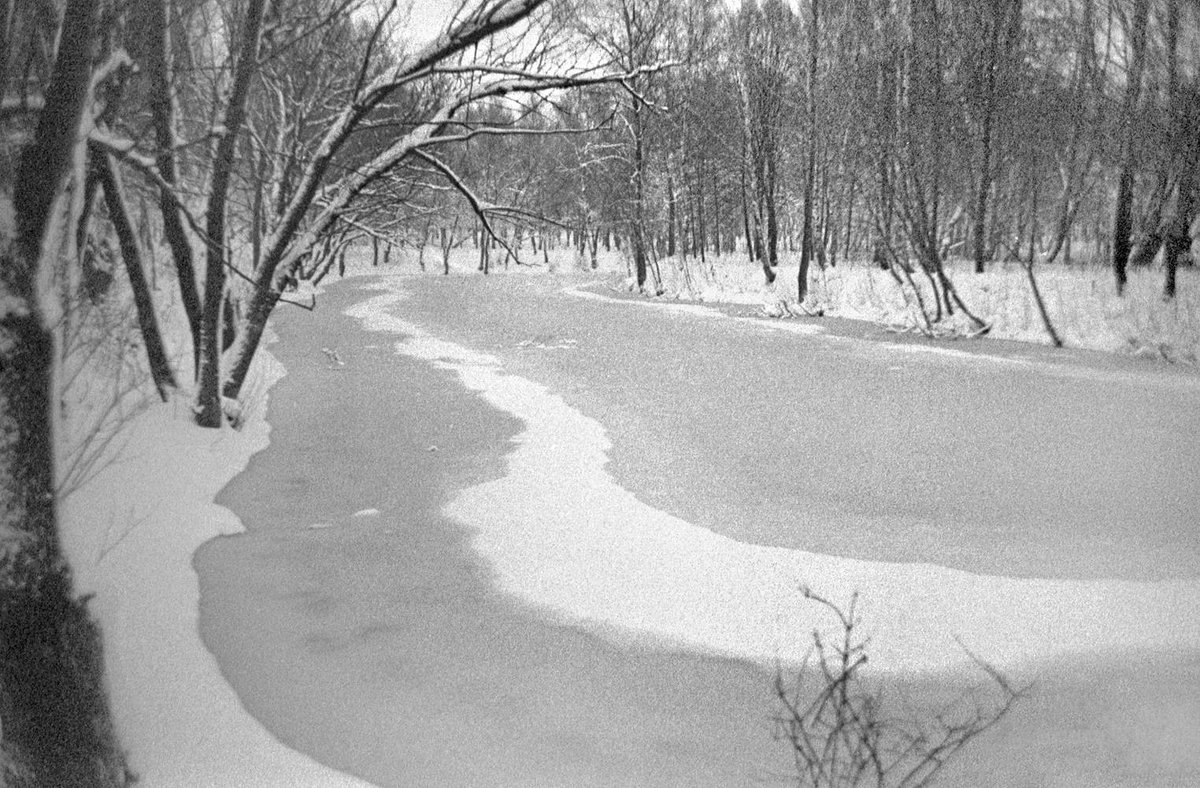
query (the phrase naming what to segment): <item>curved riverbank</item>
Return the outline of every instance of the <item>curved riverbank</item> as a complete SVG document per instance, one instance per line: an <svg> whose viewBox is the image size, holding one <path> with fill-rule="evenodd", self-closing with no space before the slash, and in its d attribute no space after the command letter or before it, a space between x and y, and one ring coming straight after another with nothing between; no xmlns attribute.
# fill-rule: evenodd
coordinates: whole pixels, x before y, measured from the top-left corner
<svg viewBox="0 0 1200 788"><path fill-rule="evenodd" d="M318 314L279 326L285 340L279 349L296 386L281 385L272 406L273 443L221 496L247 522L248 534L214 541L197 554L204 638L247 707L282 740L330 764L384 785L740 785L789 773L787 752L770 740L770 673L740 661L610 639L523 604L496 586L504 578L471 547L480 534L442 515L442 509L468 492L503 483L504 467L528 447L524 427L460 385L453 370L394 353L395 335L362 331L339 311L367 297L348 282L327 295ZM1190 652L1163 659L1074 660L1038 667L1038 692L946 776L946 785L1008 785L1040 775L1044 785L1171 784L1159 778L1197 768L1174 742L1200 728L1194 692L1200 664ZM896 680L919 703L945 696L945 677ZM565 336L535 336L519 353L569 353ZM513 328L505 323L483 348L506 343ZM1170 734L1154 729L1152 715L1166 709ZM467 374L490 374L482 359L474 358ZM410 302L402 308L406 318L431 304ZM1121 743L1120 758L1096 758ZM486 518L490 504L464 507ZM515 496L506 493L494 501L510 507ZM577 324L582 345L589 326Z"/></svg>

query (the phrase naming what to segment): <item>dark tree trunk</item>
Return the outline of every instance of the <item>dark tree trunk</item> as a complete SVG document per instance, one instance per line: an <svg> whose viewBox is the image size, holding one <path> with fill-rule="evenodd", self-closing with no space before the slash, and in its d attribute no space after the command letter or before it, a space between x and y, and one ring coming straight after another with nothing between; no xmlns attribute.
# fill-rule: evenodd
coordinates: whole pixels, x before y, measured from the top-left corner
<svg viewBox="0 0 1200 788"><path fill-rule="evenodd" d="M1123 166L1119 178L1113 229L1112 252L1112 264L1115 280L1117 296L1122 296L1127 282L1127 265L1131 250L1133 185L1134 175L1131 166Z"/></svg>
<svg viewBox="0 0 1200 788"><path fill-rule="evenodd" d="M1133 189L1135 180L1133 150L1137 129L1133 116L1138 104L1145 61L1145 48L1149 6L1149 0L1135 0L1130 45L1133 51L1122 108L1122 121L1121 166L1113 222L1112 245L1112 263L1117 295L1122 297L1127 281L1127 267L1131 250Z"/></svg>
<svg viewBox="0 0 1200 788"><path fill-rule="evenodd" d="M147 36L148 44L145 59L150 83L148 99L158 153L156 162L162 179L170 188L178 184L175 153L175 101L173 97L170 70L171 46L166 10L168 0L142 0L145 12L141 15L148 27ZM199 375L201 305L191 245L180 214L180 209L172 195L161 193L159 200L164 236L170 248L177 273L181 299L189 325L193 346L193 375Z"/></svg>
<svg viewBox="0 0 1200 788"><path fill-rule="evenodd" d="M745 169L743 166L742 173L742 207L743 229L745 240L745 250L751 263L755 262L757 258L755 254L750 216L749 199L746 187L745 178Z"/></svg>
<svg viewBox="0 0 1200 788"><path fill-rule="evenodd" d="M1145 234L1141 242L1132 253L1130 264L1135 267L1149 266L1163 245L1170 221L1164 218L1164 212L1169 198L1171 169L1183 162L1183 167L1187 167L1188 152L1191 147L1188 141L1194 132L1183 121L1185 113L1180 106L1179 69L1178 49L1180 37L1180 15L1179 0L1169 0L1167 11L1166 55L1167 59L1166 103L1171 133L1169 155L1163 155L1158 163L1158 169L1154 194L1145 224Z"/></svg>
<svg viewBox="0 0 1200 788"><path fill-rule="evenodd" d="M808 275L813 255L814 239L814 205L816 170L816 118L817 108L816 97L819 35L818 34L819 10L818 0L811 0L809 55L807 79L807 127L806 153L807 157L804 193L804 207L799 269L797 286L798 302L803 302L807 295L808 287Z"/></svg>
<svg viewBox="0 0 1200 788"><path fill-rule="evenodd" d="M634 138L633 174L634 178L634 213L631 239L634 262L636 285L639 292L644 289L648 271L646 245L645 182L644 122L641 104L636 98L631 104L632 121L631 126Z"/></svg>
<svg viewBox="0 0 1200 788"><path fill-rule="evenodd" d="M1168 300L1176 297L1177 271L1180 260L1191 249L1192 241L1190 228L1200 212L1200 195L1197 190L1200 185L1200 124L1200 111L1194 102L1185 116L1191 123L1190 134L1191 138L1183 164L1184 168L1179 180L1178 196L1174 212L1167 225L1164 244L1164 280L1163 297Z"/></svg>
<svg viewBox="0 0 1200 788"><path fill-rule="evenodd" d="M246 333L245 341L253 348L257 348L271 313L280 298L280 294L271 289L258 298L250 298L247 319L243 321L242 331ZM233 398L237 396L248 372L255 353L251 352L237 355L233 366L229 371L224 390L225 396ZM332 261L324 267L327 272Z"/></svg>
<svg viewBox="0 0 1200 788"><path fill-rule="evenodd" d="M0 318L0 407L6 426L0 433L0 495L6 503L0 514L0 527L13 532L0 583L0 715L5 743L32 774L31 784L49 786L117 786L125 783L125 771L115 744L104 696L99 638L82 602L75 599L58 535L54 438L55 382L55 340L40 304L38 281L41 267L52 264L42 256L44 237L55 202L79 154L76 143L91 75L98 5L88 0L73 0L65 6L53 71L31 144L21 153L13 183L16 235L0 234L0 298L6 305Z"/></svg>
<svg viewBox="0 0 1200 788"><path fill-rule="evenodd" d="M722 252L722 216L718 177L714 167L712 174L713 219L712 223L713 233L713 250L715 255L719 257Z"/></svg>
<svg viewBox="0 0 1200 788"><path fill-rule="evenodd" d="M668 231L666 253L668 257L675 257L676 251L677 197L675 191L674 182L672 176L668 172L667 181L668 213L667 233Z"/></svg>
<svg viewBox="0 0 1200 788"><path fill-rule="evenodd" d="M424 272L426 269L424 258L425 251L429 241L429 233L432 221L427 219L422 235L418 252L418 262L419 270Z"/></svg>
<svg viewBox="0 0 1200 788"><path fill-rule="evenodd" d="M847 204L847 213L843 252L843 258L848 260L852 253L852 248L851 244L855 203L858 181L852 180L849 188L849 192Z"/></svg>
<svg viewBox="0 0 1200 788"><path fill-rule="evenodd" d="M221 310L226 278L226 232L225 228L227 196L233 169L237 138L246 113L246 105L253 75L257 65L259 37L267 0L249 0L229 102L226 106L214 157L206 219L207 251L205 285L200 330L200 357L195 422L202 427L219 428L223 421L221 402Z"/></svg>
<svg viewBox="0 0 1200 788"><path fill-rule="evenodd" d="M222 329L220 333L221 339L221 349L222 353L229 350L233 343L237 328L234 300L231 293L227 292L221 303L221 315Z"/></svg>
<svg viewBox="0 0 1200 788"><path fill-rule="evenodd" d="M985 12L991 15L983 66L982 112L980 138L980 159L974 206L972 236L975 273L983 273L988 255L988 236L987 227L988 199L994 179L994 138L999 72L1007 66L1009 49L1015 45L1013 25L1020 21L1021 2L989 3Z"/></svg>
<svg viewBox="0 0 1200 788"><path fill-rule="evenodd" d="M1033 165L1030 169L1030 177L1032 181L1031 192L1029 240L1029 252L1028 259L1030 263L1035 262L1038 242L1040 237L1039 211L1040 207L1040 180L1038 166L1038 158L1035 151Z"/></svg>
<svg viewBox="0 0 1200 788"><path fill-rule="evenodd" d="M768 157L766 162L763 195L766 230L766 261L772 270L779 265L778 248L779 233L776 200L776 177L774 155Z"/></svg>
<svg viewBox="0 0 1200 788"><path fill-rule="evenodd" d="M146 278L140 245L130 219L120 178L107 154L92 150L92 163L104 192L108 215L117 236L132 292L138 321L146 351L149 370L161 400L167 401L170 391L178 387L163 342L151 291Z"/></svg>

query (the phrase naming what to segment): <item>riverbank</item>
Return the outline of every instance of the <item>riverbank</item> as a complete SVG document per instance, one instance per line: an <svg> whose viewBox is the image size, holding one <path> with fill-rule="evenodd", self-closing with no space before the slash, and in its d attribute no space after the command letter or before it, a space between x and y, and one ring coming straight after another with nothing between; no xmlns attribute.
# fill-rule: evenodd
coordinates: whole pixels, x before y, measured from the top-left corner
<svg viewBox="0 0 1200 788"><path fill-rule="evenodd" d="M151 788L246 785L286 788L361 788L362 783L333 771L278 743L242 706L199 637L197 625L199 593L192 563L194 551L216 535L239 532L243 526L230 511L212 502L220 489L246 467L251 457L269 444L270 427L266 420L268 392L286 373L270 353L263 351L256 362L241 429L203 430L194 426L184 397L148 407L125 423L118 439L86 483L67 498L63 510L63 538L80 594L94 595L90 606L102 629L108 685L117 732L140 786Z"/></svg>

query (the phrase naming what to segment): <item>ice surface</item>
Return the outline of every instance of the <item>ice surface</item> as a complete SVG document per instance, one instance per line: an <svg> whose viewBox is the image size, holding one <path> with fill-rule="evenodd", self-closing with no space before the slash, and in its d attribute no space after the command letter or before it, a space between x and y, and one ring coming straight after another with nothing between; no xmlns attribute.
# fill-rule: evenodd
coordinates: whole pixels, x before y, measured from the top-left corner
<svg viewBox="0 0 1200 788"><path fill-rule="evenodd" d="M801 597L800 585L807 585L828 598L842 602L859 590L863 615L874 635L872 661L879 669L937 669L967 661L964 647L982 659L1005 666L1066 654L1200 647L1200 622L1194 615L1200 592L1196 580L1152 583L1023 579L984 576L927 564L899 564L856 560L738 542L649 507L615 483L605 469L610 444L601 425L573 409L540 384L505 372L498 359L440 339L387 312L404 295L389 291L349 310L368 328L403 334L397 351L454 371L465 386L477 391L494 407L521 418L526 430L515 442L505 477L460 491L445 513L477 531L473 546L490 562L501 588L550 613L617 636L701 649L761 661L801 658L808 643L794 634L824 628L826 615Z"/></svg>
<svg viewBox="0 0 1200 788"><path fill-rule="evenodd" d="M255 786L349 788L367 784L323 766L279 743L244 710L201 641L197 630L198 584L191 564L193 551L210 538L243 530L234 514L212 502L218 491L269 441L262 400L251 404L242 431L201 429L193 425L183 397L141 413L127 428L129 439L118 457L64 502L64 541L80 593L95 594L91 607L102 627L110 687L118 733L143 788ZM264 391L285 373L266 350L260 352L248 390Z"/></svg>

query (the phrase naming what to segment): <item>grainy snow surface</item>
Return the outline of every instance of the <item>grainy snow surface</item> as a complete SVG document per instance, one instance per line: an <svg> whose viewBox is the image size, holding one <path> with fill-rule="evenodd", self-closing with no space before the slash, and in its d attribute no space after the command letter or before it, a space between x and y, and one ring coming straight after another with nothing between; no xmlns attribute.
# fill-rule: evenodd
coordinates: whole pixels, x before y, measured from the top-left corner
<svg viewBox="0 0 1200 788"><path fill-rule="evenodd" d="M945 785L1161 786L1193 784L1200 768L1192 743L1200 732L1200 592L1193 513L1192 424L1178 419L1196 400L1194 376L1077 356L1048 355L1000 344L959 348L862 336L836 322L754 321L735 309L611 300L576 279L532 285L390 279L369 292L338 285L349 314L288 315L280 348L298 388L280 382L270 421L286 427L268 448L265 393L284 373L269 353L260 360L242 432L194 429L184 404L153 407L134 421L118 459L66 501L67 551L104 629L118 727L144 786L356 786L449 786L719 786L777 783L790 765L771 734L770 662L799 655L829 621L798 597L801 582L838 601L859 590L871 641L871 664L922 701L943 697L962 681L963 648L1037 683L1033 695L946 775ZM789 406L762 413L757 395L796 358L803 361L778 383Z"/></svg>
<svg viewBox="0 0 1200 788"><path fill-rule="evenodd" d="M610 444L602 426L578 412L538 383L505 372L499 359L438 339L388 312L405 297L399 293L379 296L350 310L371 331L387 330L407 338L397 343L398 351L454 371L465 386L482 393L488 403L519 418L525 424L503 478L464 490L446 509L447 514L476 530L475 546L495 570L501 586L526 601L588 625L771 664L775 658L801 659L809 645L794 634L823 628L820 611L805 603L797 589L805 584L838 601L860 591L864 615L875 624L872 663L884 670L929 670L968 661L963 646L985 660L1007 666L1061 655L1135 649L1200 648L1200 619L1193 615L1200 597L1200 581L1186 580L1146 583L1103 581L1056 581L991 577L929 565L862 561L738 542L654 509L614 483L605 469ZM661 308L719 318L721 313L680 305L656 305Z"/></svg>
<svg viewBox="0 0 1200 788"><path fill-rule="evenodd" d="M264 417L265 395L260 397L241 431L196 428L183 401L151 407L128 425L121 449L111 462L64 502L64 541L80 593L96 595L91 606L102 628L115 719L121 743L129 752L132 767L144 788L228 788L235 785L292 788L354 788L365 783L334 771L279 743L244 709L200 639L197 628L198 590L191 556L201 544L219 535L239 532L242 526L232 513L212 502L218 491L246 466L252 454L268 445L269 428ZM285 373L265 349L247 386L262 393Z"/></svg>

